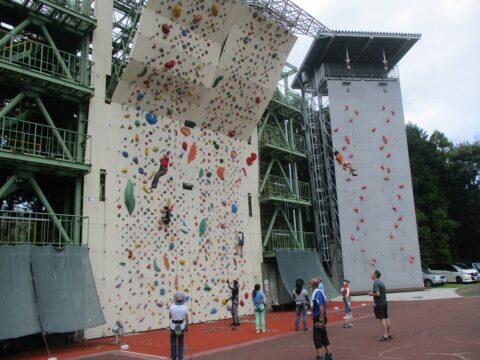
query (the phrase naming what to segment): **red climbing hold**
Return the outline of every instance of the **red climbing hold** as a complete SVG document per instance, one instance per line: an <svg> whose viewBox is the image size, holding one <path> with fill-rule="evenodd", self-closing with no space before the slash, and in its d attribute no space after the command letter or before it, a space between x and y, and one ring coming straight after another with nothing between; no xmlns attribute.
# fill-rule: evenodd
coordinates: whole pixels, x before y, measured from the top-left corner
<svg viewBox="0 0 480 360"><path fill-rule="evenodd" d="M236 131L234 130L232 130L228 132L228 136L231 137L235 137L236 133Z"/></svg>
<svg viewBox="0 0 480 360"><path fill-rule="evenodd" d="M252 152L250 156L250 157L254 162L257 158L257 157L256 153Z"/></svg>
<svg viewBox="0 0 480 360"><path fill-rule="evenodd" d="M258 96L255 98L255 102L258 104L262 103L261 102L261 98L262 97Z"/></svg>
<svg viewBox="0 0 480 360"><path fill-rule="evenodd" d="M248 157L246 160L247 165L250 166L253 164L253 161L251 157Z"/></svg>
<svg viewBox="0 0 480 360"><path fill-rule="evenodd" d="M333 130L336 134L339 130L339 129L338 127Z"/></svg>
<svg viewBox="0 0 480 360"><path fill-rule="evenodd" d="M354 206L353 211L358 214L359 210L359 209L355 207Z"/></svg>
<svg viewBox="0 0 480 360"><path fill-rule="evenodd" d="M133 251L132 250L128 250L128 256L127 254L128 259L131 259L133 256Z"/></svg>
<svg viewBox="0 0 480 360"><path fill-rule="evenodd" d="M217 169L217 173L218 177L222 180L224 180L224 176L225 168L223 167L218 167Z"/></svg>
<svg viewBox="0 0 480 360"><path fill-rule="evenodd" d="M165 68L169 69L173 68L176 64L176 61L175 60L171 60L169 61L164 64Z"/></svg>
<svg viewBox="0 0 480 360"><path fill-rule="evenodd" d="M248 299L249 298L249 294L247 291L244 295L245 299Z"/></svg>
<svg viewBox="0 0 480 360"><path fill-rule="evenodd" d="M366 190L367 189L367 185L362 185L361 188L362 190Z"/></svg>
<svg viewBox="0 0 480 360"><path fill-rule="evenodd" d="M400 184L399 187L400 189L404 189L405 185L404 184Z"/></svg>
<svg viewBox="0 0 480 360"><path fill-rule="evenodd" d="M193 18L193 22L194 24L198 24L202 19L202 15L194 15Z"/></svg>
<svg viewBox="0 0 480 360"><path fill-rule="evenodd" d="M164 23L161 28L163 33L166 35L168 35L170 31L171 28L169 27L171 26L166 23Z"/></svg>
<svg viewBox="0 0 480 360"><path fill-rule="evenodd" d="M345 105L345 111L348 111L349 110L349 106L347 105Z"/></svg>
<svg viewBox="0 0 480 360"><path fill-rule="evenodd" d="M377 132L376 131L376 128L372 128L371 131L373 133Z"/></svg>
<svg viewBox="0 0 480 360"><path fill-rule="evenodd" d="M186 127L182 127L181 130L181 131L184 136L188 136L192 133L191 132L190 128Z"/></svg>
<svg viewBox="0 0 480 360"><path fill-rule="evenodd" d="M188 146L189 145L185 142L182 142L182 148L185 152L187 150Z"/></svg>
<svg viewBox="0 0 480 360"><path fill-rule="evenodd" d="M386 107L385 109L385 106L382 105L381 110L382 112L385 111Z"/></svg>

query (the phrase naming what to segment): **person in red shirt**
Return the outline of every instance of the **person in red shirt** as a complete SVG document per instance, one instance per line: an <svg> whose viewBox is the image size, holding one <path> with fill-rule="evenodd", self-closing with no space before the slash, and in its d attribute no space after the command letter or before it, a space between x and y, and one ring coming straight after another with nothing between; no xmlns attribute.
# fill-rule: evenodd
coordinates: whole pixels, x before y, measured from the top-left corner
<svg viewBox="0 0 480 360"><path fill-rule="evenodd" d="M169 161L169 153L166 154L161 157L160 162L160 167L153 179L149 190L156 189L159 181L160 177L164 176L168 171Z"/></svg>
<svg viewBox="0 0 480 360"><path fill-rule="evenodd" d="M350 161L344 160L344 155L337 151L334 151L334 153L336 160L342 167L347 168L349 169L349 173L353 176L357 176L356 171L356 169L354 169L352 164Z"/></svg>

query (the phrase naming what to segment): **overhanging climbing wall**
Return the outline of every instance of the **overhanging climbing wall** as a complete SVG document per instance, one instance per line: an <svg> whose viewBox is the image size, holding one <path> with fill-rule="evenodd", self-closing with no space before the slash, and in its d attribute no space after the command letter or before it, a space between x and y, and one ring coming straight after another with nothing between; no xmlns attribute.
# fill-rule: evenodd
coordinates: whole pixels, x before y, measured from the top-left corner
<svg viewBox="0 0 480 360"><path fill-rule="evenodd" d="M116 102L139 106L145 111L151 111L160 116L168 116L175 120L190 120L194 118L202 128L226 134L233 131L239 138L246 139L250 136L271 98L287 57L296 39L292 34L239 1L189 1L185 2L150 0L143 11L138 29L130 55L131 59L117 86L113 98Z"/></svg>
<svg viewBox="0 0 480 360"><path fill-rule="evenodd" d="M329 80L328 85L332 131L333 149L343 154L345 160L350 161L357 172L358 176L352 176L347 168L336 163L335 168L338 205L345 278L350 280L353 291L367 290L371 288L370 274L374 268L381 270L388 289L413 288L422 287L422 280L413 196L399 81L351 81L347 83L343 81Z"/></svg>
<svg viewBox="0 0 480 360"><path fill-rule="evenodd" d="M255 126L274 91L283 64L294 41L294 36L234 1L182 1L180 10L174 1L149 1L143 13L129 63L117 87L111 105L104 102L104 85L108 70L106 38L101 30L95 33L93 47L96 75L94 79L96 95L90 103L89 131L96 140L92 142L92 173L85 177L84 214L90 217L89 247L93 270L107 322L105 327L87 333L87 338L111 335L111 325L121 319L128 333L168 327L168 308L176 291L185 291L193 323L230 317L224 300L230 295L226 280L238 279L241 287L241 314L254 313L248 295L261 280L262 249L259 218L257 140ZM96 2L99 24L108 23L111 10L106 2ZM159 180L156 188L151 189L153 180L160 167L160 159L167 155L169 159L168 170ZM235 235L239 231L246 233L242 257L236 250ZM101 173L106 173L105 200L101 199L98 179ZM172 218L168 225L162 221L164 206L172 207ZM193 121L196 126L191 128L185 126L185 120ZM191 184L193 189L184 189L184 183ZM249 194L252 202L249 215ZM252 135L251 143L245 141ZM178 18L172 10L178 10Z"/></svg>

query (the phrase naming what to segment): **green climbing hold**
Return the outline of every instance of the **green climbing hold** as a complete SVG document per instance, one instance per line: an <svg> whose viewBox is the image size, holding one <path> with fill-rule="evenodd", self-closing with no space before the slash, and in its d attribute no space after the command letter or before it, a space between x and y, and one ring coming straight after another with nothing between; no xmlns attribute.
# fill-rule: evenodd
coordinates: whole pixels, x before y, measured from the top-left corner
<svg viewBox="0 0 480 360"><path fill-rule="evenodd" d="M133 212L135 207L135 203L134 188L133 184L129 179L125 189L124 195L124 199L125 205L130 216Z"/></svg>
<svg viewBox="0 0 480 360"><path fill-rule="evenodd" d="M202 178L204 175L204 171L205 170L201 169L199 171L199 178Z"/></svg>
<svg viewBox="0 0 480 360"><path fill-rule="evenodd" d="M135 120L135 126L138 127L142 124L141 123L140 120L136 119L138 120Z"/></svg>
<svg viewBox="0 0 480 360"><path fill-rule="evenodd" d="M156 258L153 263L154 270L157 272L160 272L161 270L160 266L158 264L157 265Z"/></svg>
<svg viewBox="0 0 480 360"><path fill-rule="evenodd" d="M213 289L206 283L203 290L206 291L210 291Z"/></svg>
<svg viewBox="0 0 480 360"><path fill-rule="evenodd" d="M212 86L214 88L216 87L221 80L223 80L224 76L223 78L223 75L219 75L215 80Z"/></svg>
<svg viewBox="0 0 480 360"><path fill-rule="evenodd" d="M205 234L207 225L207 219L205 218L201 220L199 227L199 236L201 237Z"/></svg>

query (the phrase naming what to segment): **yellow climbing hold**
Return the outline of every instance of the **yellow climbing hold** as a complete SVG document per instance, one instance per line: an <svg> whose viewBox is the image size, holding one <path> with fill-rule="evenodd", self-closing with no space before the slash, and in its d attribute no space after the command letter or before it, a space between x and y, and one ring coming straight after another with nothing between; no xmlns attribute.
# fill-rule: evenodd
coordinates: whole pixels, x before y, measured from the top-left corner
<svg viewBox="0 0 480 360"><path fill-rule="evenodd" d="M150 194L150 192L148 188L146 187L148 186L143 186L142 189L145 193Z"/></svg>
<svg viewBox="0 0 480 360"><path fill-rule="evenodd" d="M211 14L214 16L218 16L218 15L220 11L220 4L216 3L214 3L211 8Z"/></svg>
<svg viewBox="0 0 480 360"><path fill-rule="evenodd" d="M150 155L149 154L149 149L147 146L144 150L145 157L146 156Z"/></svg>
<svg viewBox="0 0 480 360"><path fill-rule="evenodd" d="M219 300L219 298L218 297L214 297L212 300L215 302L218 302Z"/></svg>
<svg viewBox="0 0 480 360"><path fill-rule="evenodd" d="M129 117L130 119L130 113L125 113L124 116L124 118L128 119Z"/></svg>
<svg viewBox="0 0 480 360"><path fill-rule="evenodd" d="M225 299L226 298L222 299L222 304L225 305L227 304L227 300Z"/></svg>
<svg viewBox="0 0 480 360"><path fill-rule="evenodd" d="M180 259L179 261L180 265L185 265L185 260L184 259Z"/></svg>
<svg viewBox="0 0 480 360"><path fill-rule="evenodd" d="M187 91L187 95L192 96L196 95L195 94L193 90L194 89L188 89Z"/></svg>
<svg viewBox="0 0 480 360"><path fill-rule="evenodd" d="M153 148L153 152L158 152L159 151L159 147L158 146L154 146Z"/></svg>
<svg viewBox="0 0 480 360"><path fill-rule="evenodd" d="M178 3L174 5L172 9L173 16L176 18L180 17L182 10L182 6Z"/></svg>
<svg viewBox="0 0 480 360"><path fill-rule="evenodd" d="M122 173L126 174L128 172L128 168L126 167L122 167L121 170Z"/></svg>
<svg viewBox="0 0 480 360"><path fill-rule="evenodd" d="M185 288L184 287L183 292L188 293L189 292L189 288Z"/></svg>
<svg viewBox="0 0 480 360"><path fill-rule="evenodd" d="M135 142L139 142L140 139L138 134L135 134L134 138Z"/></svg>

